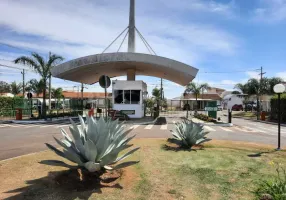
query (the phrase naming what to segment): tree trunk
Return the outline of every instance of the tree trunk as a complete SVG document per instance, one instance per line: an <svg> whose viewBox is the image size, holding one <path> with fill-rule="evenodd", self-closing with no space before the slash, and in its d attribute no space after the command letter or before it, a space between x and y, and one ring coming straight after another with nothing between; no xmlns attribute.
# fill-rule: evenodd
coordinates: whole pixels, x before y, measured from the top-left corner
<svg viewBox="0 0 286 200"><path fill-rule="evenodd" d="M47 83L45 79L44 84L43 97L42 112L42 118L46 119L46 89Z"/></svg>
<svg viewBox="0 0 286 200"><path fill-rule="evenodd" d="M196 93L196 101L195 110L195 114L197 114L198 110L198 99L197 101L198 95Z"/></svg>
<svg viewBox="0 0 286 200"><path fill-rule="evenodd" d="M257 94L257 120L259 120L260 107L259 100L259 96Z"/></svg>
<svg viewBox="0 0 286 200"><path fill-rule="evenodd" d="M49 77L49 110L51 110L51 74Z"/></svg>

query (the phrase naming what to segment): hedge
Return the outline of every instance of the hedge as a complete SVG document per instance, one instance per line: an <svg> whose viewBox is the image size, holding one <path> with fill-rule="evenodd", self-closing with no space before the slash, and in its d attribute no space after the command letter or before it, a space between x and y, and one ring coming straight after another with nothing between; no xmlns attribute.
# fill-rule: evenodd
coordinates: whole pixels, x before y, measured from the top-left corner
<svg viewBox="0 0 286 200"><path fill-rule="evenodd" d="M270 119L273 120L277 121L278 117L278 95L277 95L273 96L273 97L270 102L271 106L271 108ZM286 95L285 93L281 95L281 110L280 108L281 114L281 122L286 122Z"/></svg>

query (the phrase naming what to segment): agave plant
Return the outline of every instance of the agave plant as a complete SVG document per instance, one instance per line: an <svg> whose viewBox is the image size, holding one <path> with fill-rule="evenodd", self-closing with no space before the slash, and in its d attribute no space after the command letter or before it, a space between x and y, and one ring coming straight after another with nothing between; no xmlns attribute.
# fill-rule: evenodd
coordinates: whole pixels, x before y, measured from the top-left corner
<svg viewBox="0 0 286 200"><path fill-rule="evenodd" d="M117 119L115 122L110 119L106 121L101 117L98 121L92 117L88 118L85 123L83 119L80 115L79 117L80 121L80 125L76 125L71 119L71 125L69 128L74 140L68 135L64 129L60 129L64 138L60 140L54 137L55 141L61 146L63 147L63 152L51 145L46 143L47 147L53 151L58 155L67 159L72 162L77 163L79 168L86 168L90 172L94 172L104 170L113 170L125 167L138 163L140 161L132 161L126 162L116 165L115 164L124 159L139 149L140 148L135 148L123 155L119 157L118 156L121 151L128 148L133 145L128 145L128 142L135 136L127 137L132 129L125 131L124 128L123 123L119 124ZM39 163L50 165L68 167L73 168L74 166L69 165L61 161L53 160L44 160Z"/></svg>
<svg viewBox="0 0 286 200"><path fill-rule="evenodd" d="M205 132L202 124L195 123L195 122L187 120L185 120L181 122L175 124L175 129L172 131L171 131L176 140L180 140L179 141L182 147L190 148L194 145L198 145L210 140L205 137L206 134L208 134L208 132Z"/></svg>

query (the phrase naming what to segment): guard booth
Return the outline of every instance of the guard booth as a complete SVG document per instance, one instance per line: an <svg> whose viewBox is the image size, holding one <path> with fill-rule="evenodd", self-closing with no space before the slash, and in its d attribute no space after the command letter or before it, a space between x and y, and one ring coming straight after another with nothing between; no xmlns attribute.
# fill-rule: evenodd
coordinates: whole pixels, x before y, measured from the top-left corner
<svg viewBox="0 0 286 200"><path fill-rule="evenodd" d="M112 100L113 104L113 109L116 110L120 111L125 114L129 116L127 117L134 118L140 118L144 117L144 99L146 98L147 90L147 86L145 82L137 80L135 81L115 80L116 81L112 81L112 92L113 96Z"/></svg>

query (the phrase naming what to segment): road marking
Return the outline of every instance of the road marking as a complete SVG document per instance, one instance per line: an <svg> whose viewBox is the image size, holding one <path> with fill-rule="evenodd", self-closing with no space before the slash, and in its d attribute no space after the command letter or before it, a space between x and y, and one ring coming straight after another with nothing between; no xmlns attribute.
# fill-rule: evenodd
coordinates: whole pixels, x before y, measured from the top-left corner
<svg viewBox="0 0 286 200"><path fill-rule="evenodd" d="M7 124L6 127L18 127L18 126Z"/></svg>
<svg viewBox="0 0 286 200"><path fill-rule="evenodd" d="M266 133L265 131L260 130L256 128L257 129L253 128L250 127L246 126L244 126L247 128L255 132L259 132ZM259 128L260 128L260 127L259 126Z"/></svg>
<svg viewBox="0 0 286 200"><path fill-rule="evenodd" d="M131 128L135 129L139 127L141 125L133 125Z"/></svg>
<svg viewBox="0 0 286 200"><path fill-rule="evenodd" d="M216 130L208 126L205 126L203 127L209 131L216 131Z"/></svg>
<svg viewBox="0 0 286 200"><path fill-rule="evenodd" d="M56 127L58 128L62 128L63 127L70 126L70 124L65 124L67 125L62 125Z"/></svg>
<svg viewBox="0 0 286 200"><path fill-rule="evenodd" d="M246 130L235 126L233 128L240 131L245 132L252 132L247 130Z"/></svg>
<svg viewBox="0 0 286 200"><path fill-rule="evenodd" d="M268 128L265 128L260 126L257 128L263 129L269 131L274 132L276 131Z"/></svg>
<svg viewBox="0 0 286 200"><path fill-rule="evenodd" d="M9 127L9 125L7 124L3 124L5 125L1 125L0 127Z"/></svg>
<svg viewBox="0 0 286 200"><path fill-rule="evenodd" d="M31 125L29 126L25 125L25 126L21 128L26 128L35 127L35 125Z"/></svg>
<svg viewBox="0 0 286 200"><path fill-rule="evenodd" d="M47 125L43 126L40 126L40 128L44 128L53 126L55 125Z"/></svg>
<svg viewBox="0 0 286 200"><path fill-rule="evenodd" d="M163 125L161 125L160 129L163 130L167 130L167 124Z"/></svg>
<svg viewBox="0 0 286 200"><path fill-rule="evenodd" d="M150 129L154 126L152 125L148 125L144 128L146 129Z"/></svg>
<svg viewBox="0 0 286 200"><path fill-rule="evenodd" d="M230 132L234 132L232 130L222 127L218 127L225 131Z"/></svg>

